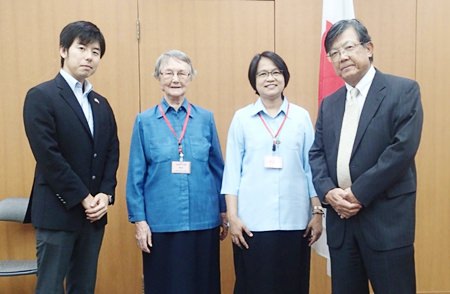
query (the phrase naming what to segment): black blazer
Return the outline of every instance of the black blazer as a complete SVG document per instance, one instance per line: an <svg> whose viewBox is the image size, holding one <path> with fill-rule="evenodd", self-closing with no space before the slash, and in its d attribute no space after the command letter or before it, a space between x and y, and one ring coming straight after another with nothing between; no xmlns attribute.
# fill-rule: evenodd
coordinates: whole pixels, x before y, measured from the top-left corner
<svg viewBox="0 0 450 294"><path fill-rule="evenodd" d="M353 184L351 188L354 194L363 205L363 209L354 217L358 218L369 246L376 250L387 250L409 245L414 242L416 189L416 172L414 159L420 141L423 118L419 86L415 81L381 73L377 71L365 101L359 123L350 162L350 171ZM313 174L313 181L317 192L322 201L329 190L338 187L336 170L339 141L346 99L346 88L343 87L322 101L316 125L316 134L314 143L310 151L310 162ZM328 245L335 248L341 246L347 221L341 219L331 207L327 212L327 224Z"/></svg>
<svg viewBox="0 0 450 294"><path fill-rule="evenodd" d="M112 109L106 99L94 91L90 93L88 98L91 105L94 122L94 136L91 135L88 124L81 107L71 89L62 76L58 74L54 79L43 83L29 90L25 99L23 115L24 119L25 129L36 163L34 179L26 221L31 221L35 227L39 228L59 230L78 230L87 220L81 202L89 193L94 196L100 192L114 196L119 156L119 143L117 135L117 128ZM106 216L93 224L101 226L107 224Z"/></svg>

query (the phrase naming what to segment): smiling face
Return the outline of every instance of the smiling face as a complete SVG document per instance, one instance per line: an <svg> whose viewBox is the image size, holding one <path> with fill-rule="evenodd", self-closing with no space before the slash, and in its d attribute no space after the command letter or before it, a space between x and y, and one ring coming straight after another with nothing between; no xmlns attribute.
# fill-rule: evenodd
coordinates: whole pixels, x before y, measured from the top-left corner
<svg viewBox="0 0 450 294"><path fill-rule="evenodd" d="M332 61L334 69L337 75L343 78L345 82L354 87L362 78L367 72L371 66L371 62L369 58L373 56L373 46L371 42L359 45L360 41L356 32L351 26L336 38L331 47L330 52L334 50L341 50L338 58ZM350 52L345 52L340 48L345 48L349 44L359 44Z"/></svg>
<svg viewBox="0 0 450 294"><path fill-rule="evenodd" d="M77 38L68 49L64 48L60 48L60 54L64 61L63 69L71 75L77 80L81 83L83 83L85 79L94 74L100 61L101 56L101 52L98 40L88 44L81 44L79 39Z"/></svg>
<svg viewBox="0 0 450 294"><path fill-rule="evenodd" d="M186 93L187 87L190 83L192 75L190 71L190 66L185 62L175 58L169 58L166 63L161 64L159 77L158 78L160 83L161 89L164 93L166 98L171 101L181 101Z"/></svg>
<svg viewBox="0 0 450 294"><path fill-rule="evenodd" d="M285 87L285 82L283 74L276 74L279 70L273 62L269 58L263 57L259 61L256 73L256 88L259 94L262 99L268 99L272 100L281 99L281 95ZM260 73L268 73L262 75Z"/></svg>

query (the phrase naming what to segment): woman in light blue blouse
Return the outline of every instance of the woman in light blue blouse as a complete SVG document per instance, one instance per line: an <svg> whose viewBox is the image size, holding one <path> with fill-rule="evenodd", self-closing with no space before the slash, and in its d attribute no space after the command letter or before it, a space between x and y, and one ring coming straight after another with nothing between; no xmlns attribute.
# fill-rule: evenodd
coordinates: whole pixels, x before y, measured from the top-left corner
<svg viewBox="0 0 450 294"><path fill-rule="evenodd" d="M234 116L228 133L227 150L224 175L222 185L222 194L226 194L227 209L233 248L236 279L234 294L309 293L310 246L320 237L322 230L322 208L313 186L311 171L308 160L308 152L313 142L313 128L308 112L304 109L289 102L282 93L290 78L288 69L282 58L273 52L266 51L252 58L248 73L250 84L259 96L256 102L237 111Z"/></svg>
<svg viewBox="0 0 450 294"><path fill-rule="evenodd" d="M159 80L163 95L162 102L137 116L132 134L126 193L129 221L135 224L137 244L143 253L143 264L145 293L170 293L215 294L220 292L219 241L226 237L228 229L227 225L225 199L220 193L223 168L223 161L215 123L212 113L188 102L184 95L195 73L189 57L181 51L171 50L161 55L157 60L154 73L155 78Z"/></svg>

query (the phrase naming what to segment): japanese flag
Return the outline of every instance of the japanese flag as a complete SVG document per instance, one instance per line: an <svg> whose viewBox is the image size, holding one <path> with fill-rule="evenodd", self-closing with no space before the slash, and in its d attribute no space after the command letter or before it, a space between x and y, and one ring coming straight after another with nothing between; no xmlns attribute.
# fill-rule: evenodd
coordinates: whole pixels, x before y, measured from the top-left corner
<svg viewBox="0 0 450 294"><path fill-rule="evenodd" d="M344 19L351 19L355 18L353 3L353 0L323 0L322 25L321 51L320 60L319 83L319 88L318 99L319 105L323 98L331 94L341 87L342 87L344 83L341 78L336 75L332 65L329 61L326 54L324 44L325 36L333 24L338 21ZM318 241L312 246L320 256L327 258L327 272L330 277L331 275L330 258L327 244L327 240L325 222L324 222L324 227L322 235Z"/></svg>
<svg viewBox="0 0 450 294"><path fill-rule="evenodd" d="M321 52L320 59L319 82L319 93L318 98L320 103L323 98L331 94L343 85L343 81L335 73L331 63L329 62L325 51L324 42L326 34L334 23L343 19L351 19L355 18L353 3L353 0L323 0L322 25Z"/></svg>

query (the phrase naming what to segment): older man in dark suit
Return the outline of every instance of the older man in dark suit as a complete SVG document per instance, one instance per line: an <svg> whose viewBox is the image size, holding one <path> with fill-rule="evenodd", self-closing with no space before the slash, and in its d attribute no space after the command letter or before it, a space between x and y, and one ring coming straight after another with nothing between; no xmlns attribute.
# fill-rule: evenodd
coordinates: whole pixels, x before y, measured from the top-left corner
<svg viewBox="0 0 450 294"><path fill-rule="evenodd" d="M26 97L24 107L24 121L26 133L36 162L35 174L28 212L31 213L31 221L36 229L36 241L38 264L38 276L36 294L64 293L64 279L67 293L94 293L98 259L106 222L106 215L109 205L113 204L119 155L119 146L116 124L112 109L105 98L92 90L92 86L87 79L94 73L105 51L105 40L99 29L91 22L79 21L67 25L60 34L61 70L55 78L30 89Z"/></svg>
<svg viewBox="0 0 450 294"><path fill-rule="evenodd" d="M415 81L382 73L373 67L373 45L366 28L357 20L342 20L332 26L325 39L325 48L337 74L345 81L346 85L325 99L321 104L317 121L315 141L310 151L310 163L312 168L314 185L322 202L328 205L327 221L328 244L330 249L332 276L332 289L335 294L369 293L368 280L376 293L389 294L416 293L414 255L416 184L416 172L414 160L420 141L423 118L419 86Z"/></svg>

